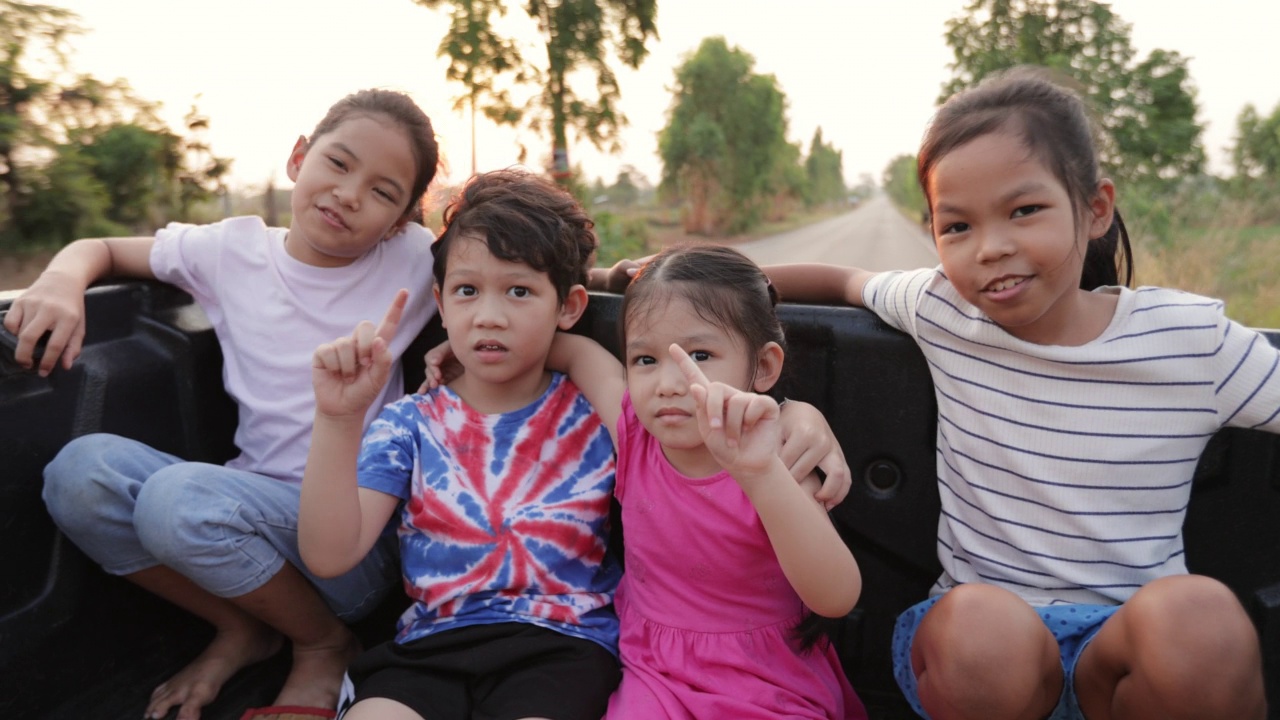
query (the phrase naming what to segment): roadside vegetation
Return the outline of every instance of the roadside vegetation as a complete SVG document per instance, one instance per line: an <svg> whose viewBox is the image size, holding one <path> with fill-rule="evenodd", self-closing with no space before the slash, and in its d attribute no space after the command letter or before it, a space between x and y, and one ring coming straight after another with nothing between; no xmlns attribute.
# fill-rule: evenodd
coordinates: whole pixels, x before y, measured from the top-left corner
<svg viewBox="0 0 1280 720"><path fill-rule="evenodd" d="M948 23L946 39L954 54L952 79L941 89L939 101L995 72L1023 64L1048 67L1092 102L1105 162L1104 171L1117 182L1118 203L1134 245L1137 284L1170 286L1226 300L1228 316L1254 327L1280 328L1280 104L1267 115L1248 105L1238 114L1230 177L1218 177L1206 172L1201 126L1196 119L1196 90L1184 58L1174 51L1156 49L1140 59L1131 44L1131 27L1105 4L1088 0L971 0L964 13ZM883 188L908 216L927 221L925 203L917 181L915 155L901 155L884 170Z"/></svg>
<svg viewBox="0 0 1280 720"><path fill-rule="evenodd" d="M600 265L646 254L671 243L698 237L730 243L792 228L848 209L880 188L912 218L927 221L912 154L898 155L878 178L845 185L842 151L826 141L819 127L805 144L790 139L785 92L774 76L756 72L753 55L719 37L708 37L675 69L666 124L657 137L663 172L653 181L627 166L614 178L588 178L569 161L571 141L616 149L618 129L625 124L613 66L638 67L656 33L657 0L600 0L525 8L542 41L538 53L522 52L501 0L409 0L443 12L450 25L437 50L460 89L453 108L533 130L546 144L534 161L577 195L592 212L601 241ZM939 89L939 100L1000 70L1024 63L1049 67L1093 101L1109 176L1117 180L1121 208L1134 240L1139 283L1168 285L1226 299L1230 316L1253 326L1280 327L1280 109L1241 108L1228 177L1208 174L1194 84L1182 55L1158 48L1139 58L1131 43L1131 27L1106 4L1092 0L972 0L947 24L943 38L953 52L952 78ZM81 27L75 14L47 5L0 0L0 289L25 287L56 249L79 236L149 234L170 221L209 222L229 215L258 213L277 226L289 223L287 191L274 188L234 191L225 186L232 160L218 156L204 139L211 120L192 106L181 128L170 128L157 118L157 105L137 96L124 80L100 80L71 68L66 55ZM426 225L439 227L439 210L453 188L436 188L426 202Z"/></svg>

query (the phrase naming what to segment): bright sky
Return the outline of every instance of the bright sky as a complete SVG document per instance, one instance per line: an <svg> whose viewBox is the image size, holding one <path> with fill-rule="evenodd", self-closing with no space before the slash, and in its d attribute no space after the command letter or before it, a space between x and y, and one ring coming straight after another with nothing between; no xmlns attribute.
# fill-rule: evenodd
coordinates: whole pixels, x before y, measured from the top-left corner
<svg viewBox="0 0 1280 720"><path fill-rule="evenodd" d="M454 181L471 172L469 117L450 108L462 88L444 81L446 62L435 55L448 18L408 0L363 0L339 3L322 0L45 0L78 13L87 32L74 41L73 68L104 80L124 77L141 97L163 102L163 115L176 128L193 102L211 119L209 139L216 154L233 158L233 185L261 187L270 177L285 186L284 162L297 135L308 133L332 103L350 91L375 85L409 92L433 120ZM906 3L853 0L667 0L659 4L659 40L639 71L619 71L623 109L629 118L620 155L606 157L583 143L572 146L570 160L611 183L621 165L632 164L655 183L661 172L655 134L664 126L676 67L706 36L718 34L756 58L756 72L774 74L789 103L789 138L807 148L816 126L843 154L846 179L855 184L863 172L878 180L890 159L915 151L953 57L942 36L945 21L963 10L967 0L912 0ZM1133 42L1140 59L1155 47L1189 56L1212 171L1227 172L1237 113L1248 103L1268 114L1280 100L1274 69L1280 68L1280 3L1251 0L1217 0L1213 3L1160 0L1114 0L1113 9L1133 27ZM481 119L477 125L478 166L481 171L515 164L521 140L528 145L530 164L549 156L549 141L493 126ZM520 18L522 4L512 1L512 16Z"/></svg>

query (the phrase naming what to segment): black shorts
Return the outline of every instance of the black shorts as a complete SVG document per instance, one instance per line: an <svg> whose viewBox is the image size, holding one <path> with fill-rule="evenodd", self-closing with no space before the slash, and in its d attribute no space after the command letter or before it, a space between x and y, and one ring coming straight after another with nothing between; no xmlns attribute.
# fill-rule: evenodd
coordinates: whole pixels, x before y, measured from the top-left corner
<svg viewBox="0 0 1280 720"><path fill-rule="evenodd" d="M600 720L606 709L609 697L621 679L618 658L595 642L524 623L468 626L431 635L404 645L388 641L361 655L348 670L356 689L356 701L379 697L402 703L429 720L493 719L506 720L535 716L563 720Z"/></svg>

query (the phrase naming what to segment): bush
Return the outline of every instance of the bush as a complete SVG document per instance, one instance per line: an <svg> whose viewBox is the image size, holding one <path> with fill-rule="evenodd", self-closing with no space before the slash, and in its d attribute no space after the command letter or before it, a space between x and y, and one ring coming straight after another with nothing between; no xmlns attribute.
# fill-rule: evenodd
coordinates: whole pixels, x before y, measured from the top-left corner
<svg viewBox="0 0 1280 720"><path fill-rule="evenodd" d="M648 246L649 238L648 226L642 217L622 217L607 211L601 211L594 215L595 228L599 242L599 249L597 255L597 266L608 267L623 259L636 258L649 254Z"/></svg>

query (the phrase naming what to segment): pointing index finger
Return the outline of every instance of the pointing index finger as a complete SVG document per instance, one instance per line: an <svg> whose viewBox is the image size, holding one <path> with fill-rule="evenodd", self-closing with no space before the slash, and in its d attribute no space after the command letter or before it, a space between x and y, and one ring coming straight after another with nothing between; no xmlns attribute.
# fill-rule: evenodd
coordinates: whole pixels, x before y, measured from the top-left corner
<svg viewBox="0 0 1280 720"><path fill-rule="evenodd" d="M407 290L401 289L396 294L386 314L376 329L375 335L388 343L393 339L406 306L409 294Z"/></svg>
<svg viewBox="0 0 1280 720"><path fill-rule="evenodd" d="M696 363L692 359L678 344L672 343L669 348L669 352L671 356L677 363L688 383L708 387L710 383Z"/></svg>

